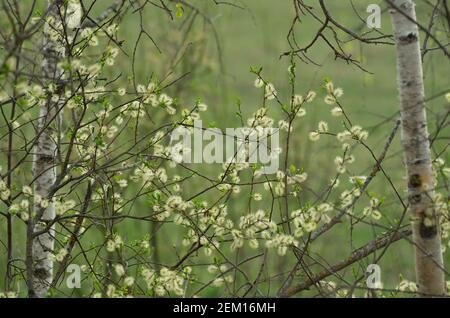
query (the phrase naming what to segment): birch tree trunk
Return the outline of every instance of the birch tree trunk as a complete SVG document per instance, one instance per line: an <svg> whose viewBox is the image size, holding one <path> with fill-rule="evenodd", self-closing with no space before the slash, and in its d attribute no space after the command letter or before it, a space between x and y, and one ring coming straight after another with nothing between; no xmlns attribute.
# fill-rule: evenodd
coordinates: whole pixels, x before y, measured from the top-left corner
<svg viewBox="0 0 450 318"><path fill-rule="evenodd" d="M58 114L58 108L59 102L51 98L58 93L59 87L58 82L61 75L58 70L57 65L61 58L61 54L57 49L58 42L55 39L55 28L59 23L60 19L59 9L61 5L61 0L48 0L48 7L49 10L47 18L54 22L51 26L46 22L44 29L43 58L43 72L44 80L49 84L55 85L56 92L49 93L45 105L41 106L38 124L38 139L35 148L33 162L34 193L40 195L43 200L48 200L48 206L36 202L35 207L36 216L32 218L33 234L43 231L47 226L55 217L55 208L54 203L51 197L51 189L55 182L56 178L56 153L57 149L56 136L56 126ZM51 285L53 272L53 255L55 236L55 230L53 225L49 230L44 233L37 236L32 239L32 280L28 281L33 284L30 290L30 297L44 297Z"/></svg>
<svg viewBox="0 0 450 318"><path fill-rule="evenodd" d="M432 165L426 118L423 75L418 26L414 21L416 21L415 5L412 0L394 0L390 11L396 44L398 83L401 105L402 131L402 144L404 148L408 183L408 197L409 207L413 220L413 240L415 244L416 276L419 292L423 296L440 296L445 295L445 283L438 217L434 208L434 194L435 178L432 171Z"/></svg>

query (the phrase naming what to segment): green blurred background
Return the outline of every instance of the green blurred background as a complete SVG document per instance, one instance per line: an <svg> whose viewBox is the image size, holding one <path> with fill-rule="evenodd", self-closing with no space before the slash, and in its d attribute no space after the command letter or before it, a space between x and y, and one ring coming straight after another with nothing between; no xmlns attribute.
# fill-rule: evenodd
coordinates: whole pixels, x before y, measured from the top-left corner
<svg viewBox="0 0 450 318"><path fill-rule="evenodd" d="M210 124L221 128L241 126L236 113L238 99L245 119L262 105L261 92L252 85L256 75L250 73L250 66L261 66L263 77L274 84L283 100L289 101L288 57L280 58L280 54L290 50L286 37L294 16L292 0L251 0L235 1L241 8L228 5L215 5L213 1L197 0L191 2L199 11L188 33L191 11L185 7L184 17L172 19L157 7L148 8L142 18L143 25L158 46L144 36L139 43L136 51L135 70L138 83L148 81L152 75L160 79L167 77L167 82L189 72L185 77L167 89L171 96L176 96L185 107L190 107L198 97L210 107L202 119ZM303 169L310 175L305 188L320 192L335 174L334 156L341 155L340 146L333 137L322 137L316 144L308 141L308 133L316 128L319 120L327 120L333 133L343 131L341 120L330 116L330 107L323 102L324 91L321 87L326 77L345 90L342 103L354 123L361 125L370 132L368 143L376 155L380 153L393 126L399 107L396 83L395 46L371 46L354 41L346 43L345 48L355 58L362 61L362 65L371 75L336 58L320 40L307 54L322 66L297 62L297 93L304 94L311 89L319 92L316 100L306 108L308 114L297 122L291 146L290 162ZM344 222L312 245L310 252L330 264L348 257L351 250L371 241L379 231L368 225L359 225L351 231L349 222ZM394 288L399 282L399 272L410 280L414 280L413 251L410 243L403 241L392 245L381 260L382 280L386 288ZM449 88L449 62L443 55L436 53L426 56L424 69L427 96L433 96ZM391 224L401 215L402 209L381 173L371 184L368 190L386 199L382 209L384 224ZM398 134L383 165L397 188L405 196L404 168ZM330 11L337 20L354 30L361 28L362 23L356 15L349 1L327 1ZM175 259L172 247L175 242L179 250L182 233L176 233L168 227L159 232L157 242L162 263L172 264ZM119 37L124 40L124 50L131 54L139 34L140 22L136 15L126 14L120 28ZM125 221L120 225L122 235L126 240L141 239L151 231L148 223ZM349 169L351 175L368 175L374 161L361 146L353 152L357 160ZM296 39L300 45L310 42L319 26L305 15L296 30ZM446 106L444 96L428 101L430 131L434 133L434 128ZM229 213L236 220L247 211L248 198L244 190L240 195L232 198L229 205ZM117 75L122 72L124 84L133 73L131 60L121 54L110 73ZM367 17L366 5L384 1L359 1L355 5L360 16ZM355 272L364 273L364 266L356 265L342 273L350 282ZM419 0L419 20L427 23L429 8ZM146 201L135 203L134 214L146 214L149 208ZM391 34L389 13L382 14L382 32ZM253 277L257 274L259 262L243 265L243 269ZM200 295L213 297L222 295L223 289L211 287ZM292 257L280 259L273 252L273 266L283 262L293 263ZM440 153L448 141L439 139L434 146L434 152ZM187 183L186 196L198 191L200 185ZM16 255L23 255L24 241L19 239L14 242L17 250ZM311 192L305 190L301 202L310 202L315 198ZM217 175L217 167L201 168L213 178ZM4 250L0 254L0 277L4 277ZM272 115L281 116L281 110L272 102ZM254 202L253 207L267 207L268 201ZM205 272L199 280L208 281L213 277ZM210 199L218 196L213 190L204 197ZM292 210L300 207L293 200L290 205ZM0 222L2 239L4 236L4 222ZM450 263L450 252L445 253L446 263ZM103 4L99 4L93 11L101 12ZM448 163L450 154L448 150L443 154ZM373 255L362 263L370 265ZM343 179L341 188L351 185ZM86 241L100 239L88 236ZM441 135L449 137L450 132L446 131ZM74 291L74 295L81 295L82 291ZM356 207L362 211L363 203ZM370 31L365 26L362 31Z"/></svg>
<svg viewBox="0 0 450 318"><path fill-rule="evenodd" d="M286 102L289 98L288 71L289 57L280 58L280 54L289 50L287 35L294 16L292 2L287 0L248 0L236 2L245 9L228 6L201 5L202 0L194 2L212 21L217 31L220 45L220 53L218 52L213 31L207 23L198 21L200 25L206 24L206 35L192 36L192 42L207 46L208 54L183 84L183 100L200 97L211 107L207 117L221 128L235 127L238 123L236 100L240 99L245 119L262 104L260 90L253 87L254 75L249 70L250 66L262 66L264 78L274 83ZM350 40L344 47L354 58L362 61L362 65L370 74L335 58L323 42L319 41L307 54L321 67L297 61L297 91L302 94L311 89L318 91L318 98L307 110L307 115L297 123L292 144L291 160L298 167L304 168L309 174L308 187L315 189L323 189L324 185L335 173L333 161L335 155L340 154L340 146L333 137L323 139L313 144L308 139L308 132L315 129L319 120L327 120L333 132L343 131L341 121L329 114L330 107L323 102L324 92L320 88L325 78L331 79L335 84L343 88L345 93L342 102L353 122L361 125L370 131L368 142L376 154L380 153L393 126L399 107L396 79L395 46L361 44ZM350 225L346 222L314 244L312 250L331 264L348 256L352 246L359 247L373 239L375 230L369 226L359 225L350 237ZM386 288L393 288L400 282L399 273L414 281L413 250L409 242L396 242L381 259L382 280ZM449 64L447 59L439 54L426 56L424 68L427 98L449 89ZM387 224L398 218L402 210L385 178L380 174L368 189L386 198L382 211ZM404 168L398 134L383 165L390 175L397 189L405 196ZM369 31L355 13L349 1L326 1L336 20L353 30ZM315 35L319 25L306 15L296 30L296 39L300 46L309 43ZM358 149L355 153L357 161L351 168L351 174L367 176L374 162L366 150ZM446 107L445 98L441 96L427 103L430 128L430 132L434 132L435 126ZM364 18L368 16L365 8L373 2L383 7L384 1L353 1L359 15ZM419 20L426 25L429 18L430 7L421 1L417 1ZM388 11L382 14L382 32L389 35L392 31ZM247 199L234 203L235 214L245 210ZM155 30L163 35L155 37L155 42L169 38L172 30ZM439 154L449 141L443 140L435 143L434 152ZM154 49L154 57L141 57L157 62L161 56ZM444 158L448 162L450 151L445 151ZM370 256L364 264L370 264L374 256ZM450 261L448 250L445 254L446 263ZM313 197L305 193L305 202ZM450 137L448 129L441 136ZM148 72L155 69L150 62ZM351 269L344 272L351 277Z"/></svg>

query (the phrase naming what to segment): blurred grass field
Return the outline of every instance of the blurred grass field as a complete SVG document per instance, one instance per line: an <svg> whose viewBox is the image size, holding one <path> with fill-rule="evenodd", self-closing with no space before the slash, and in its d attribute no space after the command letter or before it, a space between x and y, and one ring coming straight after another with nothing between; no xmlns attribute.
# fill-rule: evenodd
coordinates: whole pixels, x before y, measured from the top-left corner
<svg viewBox="0 0 450 318"><path fill-rule="evenodd" d="M280 58L280 54L290 50L286 38L293 16L291 1L250 0L241 2L245 10L224 6L217 8L205 5L205 10L212 18L219 34L224 68L222 73L216 60L216 73L205 78L193 76L200 95L211 108L210 118L223 128L236 126L235 101L240 98L243 112L249 116L261 103L260 91L253 87L254 75L249 72L250 66L261 66L264 74L288 100L289 96L288 71L289 57ZM356 58L362 60L362 66L373 74L363 72L354 66L334 59L334 54L321 42L307 53L322 67L309 64L297 63L298 92L305 93L310 89L319 90L324 78L328 78L344 89L343 104L352 120L370 131L368 143L379 155L393 126L399 107L396 78L395 46L369 46L352 41L347 43L346 48ZM323 103L323 91L314 103L307 110L308 114L297 125L292 143L294 149L291 154L292 161L306 170L310 177L307 186L318 190L334 173L333 157L330 157L330 148L336 148L335 156L340 150L333 137L312 144L308 139L308 132L315 129L319 120L325 119L336 132L343 130L340 121L332 118L329 112L329 106ZM374 238L374 230L369 226L359 226L350 238L349 225L341 225L312 246L314 252L325 258L330 265L348 256L351 249L351 240L353 248L360 247ZM407 242L399 242L391 246L381 260L382 278L385 288L392 288L399 284L399 272L409 279L414 280L413 251L411 244ZM450 88L449 64L445 57L426 57L424 70L427 96L433 96ZM398 189L405 191L404 169L400 144L400 134L398 134L383 165ZM384 177L379 175L368 189L390 199L383 210L384 216L391 221L400 216L401 209ZM328 6L336 19L347 26L355 29L361 26L361 21L357 18L348 1L331 1ZM299 44L309 44L319 26L305 16L296 33ZM350 173L365 175L369 174L373 161L366 151L360 151L355 154L357 161ZM428 102L430 132L434 131L436 120L433 115L443 109L445 103L442 97ZM391 34L390 16L387 12L382 15L382 32ZM366 18L365 7L375 1L358 1L357 7L361 16ZM429 17L423 14L424 4L418 1L418 12L420 21L427 21ZM245 208L246 200L234 203L237 214ZM209 49L217 55L216 47L210 40ZM446 142L436 143L435 149L441 150ZM447 250L444 256L447 264L450 260L450 254ZM366 260L366 265L376 257L376 253ZM448 163L450 156L448 151L444 155ZM346 274L352 276L351 271L347 270ZM450 136L448 130L443 136Z"/></svg>
<svg viewBox="0 0 450 318"><path fill-rule="evenodd" d="M287 0L245 0L237 2L245 9L224 5L216 6L210 1L192 1L210 20L218 34L216 39L212 26L198 17L186 41L182 20L171 20L155 7L143 17L144 25L161 51L148 38L140 42L136 57L136 73L138 81L147 81L153 74L160 79L170 72L171 79L192 72L167 90L188 106L200 97L210 108L205 118L220 128L239 127L236 102L239 98L244 118L249 117L261 104L261 91L253 87L255 76L249 72L251 66L261 66L265 78L273 83L285 101L289 98L288 72L289 58L280 58L280 54L289 50L286 36L293 18L292 2ZM350 41L345 45L371 74L365 73L354 66L335 59L324 44L320 42L307 53L322 66L297 62L297 92L303 94L311 89L318 92L318 99L307 108L307 115L298 122L291 145L290 161L307 171L309 176L307 187L319 190L335 174L334 157L340 154L340 147L331 136L312 144L308 139L308 133L316 127L319 120L326 120L334 132L343 131L341 123L330 115L330 107L323 102L324 93L320 88L325 78L329 78L338 86L344 88L342 103L354 123L361 125L370 132L368 143L376 154L380 153L394 124L393 116L399 111L396 81L395 51L393 46L369 46ZM350 251L372 240L378 232L368 225L358 226L352 233L347 221L314 243L311 251L331 264L349 256ZM398 285L400 272L409 279L414 280L413 251L411 244L402 240L391 246L381 260L382 280L386 289ZM450 88L448 59L437 56L427 56L424 67L427 96L432 96ZM383 165L398 189L405 190L404 168L398 134ZM388 223L401 215L401 209L381 173L370 186L368 190L389 198L382 211ZM329 1L329 6L336 19L351 27L359 27L361 23L347 1ZM125 39L124 50L131 53L136 39L139 22L134 15L126 15L119 34ZM168 228L158 234L161 262L171 263L174 259L172 248L166 243L175 241L176 234ZM351 168L350 174L367 175L375 162L363 149L354 152L357 161ZM150 232L149 224L125 221L120 226L127 239L140 239ZM296 30L298 43L305 44L312 39L318 26L305 16L301 26ZM241 194L240 199L232 199L228 212L237 220L246 211L248 198ZM436 120L433 114L443 110L444 100L442 96L429 102L430 132L434 131ZM24 254L24 233L22 228L16 235L14 243L19 256ZM124 57L116 62L117 72L132 69L130 60ZM383 33L391 33L389 13L383 13L382 28ZM365 9L368 4L382 1L357 1L360 16L366 17ZM137 213L143 213L150 208L140 201L134 207ZM2 250L0 257L0 277L4 277L5 255ZM220 289L209 289L202 296L221 296ZM184 42L179 64L171 68L180 53L177 48ZM244 265L246 271L256 273L258 266ZM302 199L305 203L315 197L306 191ZM435 148L439 153L446 141L436 141ZM195 184L188 184L187 192L197 190ZM419 2L419 18L426 22L428 17L422 15ZM445 253L446 264L450 264L450 251ZM3 221L0 226L3 239L5 228ZM268 202L262 201L255 206L267 206ZM370 264L374 256L370 256L364 263ZM448 163L450 156L448 150L444 155ZM296 201L291 201L292 210L296 208ZM345 274L352 278L352 273L349 268ZM94 241L100 238L88 237L85 239ZM218 52L217 40L221 48ZM442 135L450 136L448 131Z"/></svg>

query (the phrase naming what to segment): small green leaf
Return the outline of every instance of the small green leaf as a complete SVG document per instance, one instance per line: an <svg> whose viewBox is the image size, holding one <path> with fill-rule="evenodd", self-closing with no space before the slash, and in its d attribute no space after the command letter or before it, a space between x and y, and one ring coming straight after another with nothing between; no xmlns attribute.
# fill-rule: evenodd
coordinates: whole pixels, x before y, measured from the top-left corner
<svg viewBox="0 0 450 318"><path fill-rule="evenodd" d="M295 165L291 164L290 167L290 171L291 173L295 173L296 172L296 168Z"/></svg>
<svg viewBox="0 0 450 318"><path fill-rule="evenodd" d="M182 4L181 3L177 3L176 6L177 9L175 14L177 18L182 18L184 13L184 9Z"/></svg>

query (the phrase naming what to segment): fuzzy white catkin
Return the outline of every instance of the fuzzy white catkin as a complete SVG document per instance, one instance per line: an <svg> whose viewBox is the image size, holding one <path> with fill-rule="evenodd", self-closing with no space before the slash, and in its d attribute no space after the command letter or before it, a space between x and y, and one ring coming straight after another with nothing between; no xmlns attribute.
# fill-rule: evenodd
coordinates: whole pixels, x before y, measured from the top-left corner
<svg viewBox="0 0 450 318"><path fill-rule="evenodd" d="M81 20L83 15L81 5L78 0L70 0L67 6L66 15L66 23L68 28L74 29L80 27Z"/></svg>

